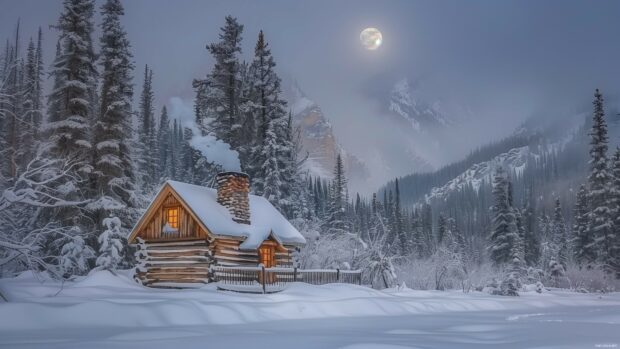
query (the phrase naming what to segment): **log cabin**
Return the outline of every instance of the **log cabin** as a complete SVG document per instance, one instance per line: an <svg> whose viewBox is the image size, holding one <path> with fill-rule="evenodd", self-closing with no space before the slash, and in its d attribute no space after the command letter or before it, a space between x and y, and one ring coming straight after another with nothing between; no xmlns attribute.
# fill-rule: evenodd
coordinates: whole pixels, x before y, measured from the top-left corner
<svg viewBox="0 0 620 349"><path fill-rule="evenodd" d="M217 175L217 189L210 188L174 181L167 181L132 230L128 242L136 247L137 268L134 278L143 285L154 287L190 287L214 281L210 266L238 266L293 267L294 253L305 244L305 239L277 209L263 197L249 194L250 184L248 175L236 172L225 172Z"/></svg>

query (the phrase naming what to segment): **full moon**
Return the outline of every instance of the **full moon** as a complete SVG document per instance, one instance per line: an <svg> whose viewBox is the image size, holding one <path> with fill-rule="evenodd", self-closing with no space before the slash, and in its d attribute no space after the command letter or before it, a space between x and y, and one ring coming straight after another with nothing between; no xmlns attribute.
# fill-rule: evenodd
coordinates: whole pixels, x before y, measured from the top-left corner
<svg viewBox="0 0 620 349"><path fill-rule="evenodd" d="M360 40L362 44L366 49L371 50L376 50L381 46L382 42L382 34L378 29L374 28L365 28L360 34Z"/></svg>

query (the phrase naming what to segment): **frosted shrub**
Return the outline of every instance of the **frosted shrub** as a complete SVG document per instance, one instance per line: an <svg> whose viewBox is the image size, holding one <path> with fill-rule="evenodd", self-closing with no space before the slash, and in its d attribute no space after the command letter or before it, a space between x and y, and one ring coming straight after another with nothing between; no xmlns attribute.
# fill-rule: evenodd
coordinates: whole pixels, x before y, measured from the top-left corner
<svg viewBox="0 0 620 349"><path fill-rule="evenodd" d="M101 248L99 250L100 253L96 261L97 268L109 270L115 269L124 257L122 256L123 248L121 229L121 220L117 217L111 216L103 220L103 225L107 229L97 238Z"/></svg>
<svg viewBox="0 0 620 349"><path fill-rule="evenodd" d="M594 266L590 268L580 267L574 264L568 264L566 270L565 279L567 284L567 288L580 292L614 292L620 290L620 281L604 271L599 266Z"/></svg>
<svg viewBox="0 0 620 349"><path fill-rule="evenodd" d="M455 289L460 289L467 292L479 284L484 284L489 279L484 275L493 275L486 273L492 269L484 267L485 272L481 272L475 268L466 265L459 259L457 254L452 253L440 247L429 259L419 259L409 256L395 259L395 268L399 283L404 282L412 289L418 289L425 290L434 289L438 290Z"/></svg>

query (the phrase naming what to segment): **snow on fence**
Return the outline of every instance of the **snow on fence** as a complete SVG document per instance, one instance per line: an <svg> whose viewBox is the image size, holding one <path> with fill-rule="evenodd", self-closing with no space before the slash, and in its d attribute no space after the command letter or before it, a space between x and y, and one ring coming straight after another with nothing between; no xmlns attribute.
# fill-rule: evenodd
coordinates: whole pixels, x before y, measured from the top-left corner
<svg viewBox="0 0 620 349"><path fill-rule="evenodd" d="M262 266L255 267L213 266L211 270L214 280L227 289L236 290L253 291L261 291L264 293L280 290L287 284L293 282L302 282L314 285L321 285L331 283L339 283L356 284L361 285L361 270L319 269L306 270L295 268L284 268L280 267L266 268Z"/></svg>

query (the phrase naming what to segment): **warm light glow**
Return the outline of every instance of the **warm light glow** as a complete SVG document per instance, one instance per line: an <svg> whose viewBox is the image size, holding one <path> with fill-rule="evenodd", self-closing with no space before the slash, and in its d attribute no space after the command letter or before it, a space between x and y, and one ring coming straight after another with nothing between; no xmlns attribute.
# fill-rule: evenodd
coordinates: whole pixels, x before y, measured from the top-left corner
<svg viewBox="0 0 620 349"><path fill-rule="evenodd" d="M178 229L179 216L179 212L178 208L168 208L166 212L166 219L167 223L171 228Z"/></svg>
<svg viewBox="0 0 620 349"><path fill-rule="evenodd" d="M260 262L260 263L264 265L266 268L274 267L275 265L275 254L274 247L272 246L262 246L259 248Z"/></svg>

